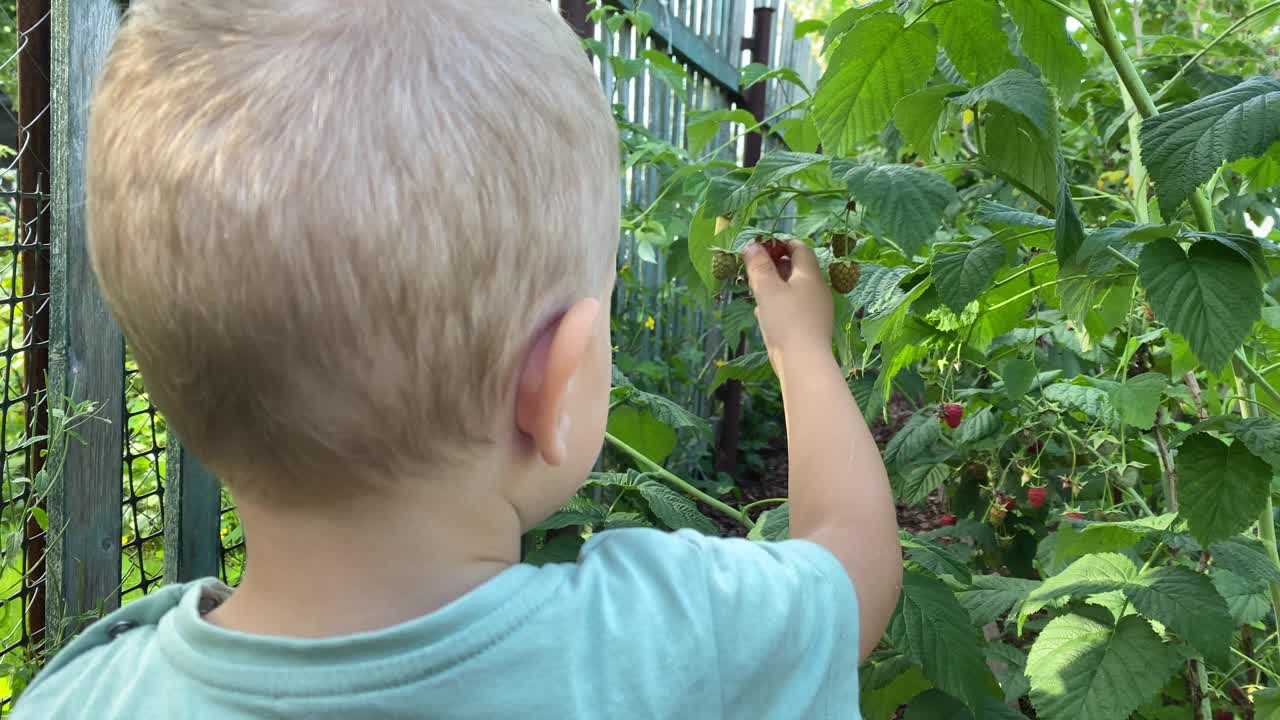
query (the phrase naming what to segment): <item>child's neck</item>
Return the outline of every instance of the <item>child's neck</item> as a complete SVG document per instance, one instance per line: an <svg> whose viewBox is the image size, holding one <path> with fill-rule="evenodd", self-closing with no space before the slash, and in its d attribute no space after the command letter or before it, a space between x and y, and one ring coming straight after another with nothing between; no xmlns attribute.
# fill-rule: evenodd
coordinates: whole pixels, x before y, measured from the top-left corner
<svg viewBox="0 0 1280 720"><path fill-rule="evenodd" d="M475 491L460 494L466 483L449 483L451 492L432 487L433 492L399 492L393 497L370 498L371 492L325 511L290 511L242 502L239 508L248 548L246 571L233 596L207 616L209 621L228 629L257 634L304 638L323 638L377 630L413 619L440 608L519 562L521 525L516 509L497 492Z"/></svg>

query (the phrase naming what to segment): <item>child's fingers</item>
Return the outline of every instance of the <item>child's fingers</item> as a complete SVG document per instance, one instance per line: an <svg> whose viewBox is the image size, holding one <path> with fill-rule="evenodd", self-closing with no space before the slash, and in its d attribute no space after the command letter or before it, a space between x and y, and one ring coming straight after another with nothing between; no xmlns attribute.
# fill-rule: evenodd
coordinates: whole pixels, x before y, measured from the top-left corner
<svg viewBox="0 0 1280 720"><path fill-rule="evenodd" d="M745 266L749 284L757 298L765 298L781 289L785 284L770 254L759 243L750 243L743 252Z"/></svg>
<svg viewBox="0 0 1280 720"><path fill-rule="evenodd" d="M800 277L806 279L821 278L821 271L815 251L805 243L798 240L791 240L789 244L789 253L791 264L791 278Z"/></svg>

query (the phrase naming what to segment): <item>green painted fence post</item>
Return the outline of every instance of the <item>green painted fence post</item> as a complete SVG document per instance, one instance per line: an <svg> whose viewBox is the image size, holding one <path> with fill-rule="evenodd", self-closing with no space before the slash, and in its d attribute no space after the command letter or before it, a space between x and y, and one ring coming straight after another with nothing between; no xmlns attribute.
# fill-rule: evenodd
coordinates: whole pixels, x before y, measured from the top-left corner
<svg viewBox="0 0 1280 720"><path fill-rule="evenodd" d="M166 583L183 582L218 575L220 556L220 484L194 454L182 447L174 434L170 432L167 444L167 474L164 492L164 538L165 556L164 575Z"/></svg>

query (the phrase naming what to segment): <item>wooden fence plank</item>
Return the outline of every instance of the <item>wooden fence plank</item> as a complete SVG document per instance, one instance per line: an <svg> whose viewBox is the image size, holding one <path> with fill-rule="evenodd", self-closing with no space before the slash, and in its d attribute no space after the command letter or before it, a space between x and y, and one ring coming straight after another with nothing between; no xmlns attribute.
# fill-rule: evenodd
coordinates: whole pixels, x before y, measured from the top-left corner
<svg viewBox="0 0 1280 720"><path fill-rule="evenodd" d="M194 454L181 447L177 438L170 432L168 440L164 501L164 543L165 553L164 576L167 583L182 582L218 575L220 556L220 513L221 503L220 486L215 478Z"/></svg>
<svg viewBox="0 0 1280 720"><path fill-rule="evenodd" d="M55 411L65 398L98 403L103 421L88 423L77 430L78 438L62 449L63 478L51 488L49 506L50 533L47 607L51 631L60 636L76 630L89 615L118 606L121 575L122 475L124 432L124 344L122 335L102 299L86 253L84 207L87 114L93 83L117 26L115 5L111 0L54 0L52 7L52 166L51 303L50 396Z"/></svg>
<svg viewBox="0 0 1280 720"><path fill-rule="evenodd" d="M678 18L669 16L664 20L659 12L655 17L653 34L681 60L686 61L700 68L712 81L721 86L724 92L731 95L740 95L739 87L740 83L736 65L727 58L703 38L699 37L690 27ZM606 0L609 4L631 10L643 3L636 0ZM744 5L748 0L738 0L739 5Z"/></svg>

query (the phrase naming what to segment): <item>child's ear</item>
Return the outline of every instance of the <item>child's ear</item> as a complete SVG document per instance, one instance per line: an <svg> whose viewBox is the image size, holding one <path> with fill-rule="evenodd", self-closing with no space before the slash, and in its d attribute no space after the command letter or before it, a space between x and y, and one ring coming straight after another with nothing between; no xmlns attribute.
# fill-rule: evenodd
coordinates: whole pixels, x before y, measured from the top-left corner
<svg viewBox="0 0 1280 720"><path fill-rule="evenodd" d="M535 340L521 372L517 393L516 420L519 430L531 439L536 450L548 465L558 466L566 457L570 415L566 410L571 382L586 359L595 331L595 326L602 306L597 299L582 299L573 304L561 318L544 329Z"/></svg>

